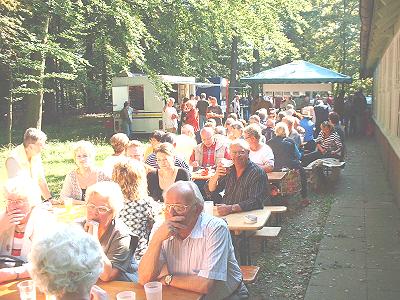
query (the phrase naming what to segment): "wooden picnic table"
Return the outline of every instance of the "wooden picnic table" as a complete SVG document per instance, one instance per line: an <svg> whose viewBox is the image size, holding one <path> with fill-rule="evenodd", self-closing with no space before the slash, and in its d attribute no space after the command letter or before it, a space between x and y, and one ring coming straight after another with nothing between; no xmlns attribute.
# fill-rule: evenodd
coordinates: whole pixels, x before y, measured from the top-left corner
<svg viewBox="0 0 400 300"><path fill-rule="evenodd" d="M100 281L96 284L107 292L110 300L115 299L117 294L122 291L134 291L136 294L136 300L146 300L145 292L143 287L139 284L130 282L117 281L105 282ZM163 300L196 300L201 299L202 295L197 293L176 288L169 286L163 286ZM3 284L0 285L0 299L5 300L19 300L19 292L17 286L18 283L24 280L17 280L19 281L14 281ZM37 300L45 300L46 298L45 294L42 293L37 290Z"/></svg>

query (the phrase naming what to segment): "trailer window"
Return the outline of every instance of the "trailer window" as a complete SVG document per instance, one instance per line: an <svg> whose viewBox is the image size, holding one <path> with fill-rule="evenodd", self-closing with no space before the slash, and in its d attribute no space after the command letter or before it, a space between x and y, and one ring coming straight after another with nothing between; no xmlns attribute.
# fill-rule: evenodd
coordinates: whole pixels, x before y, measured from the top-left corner
<svg viewBox="0 0 400 300"><path fill-rule="evenodd" d="M129 98L132 108L133 108L137 110L144 110L144 86L142 85L138 85L136 86L129 86Z"/></svg>

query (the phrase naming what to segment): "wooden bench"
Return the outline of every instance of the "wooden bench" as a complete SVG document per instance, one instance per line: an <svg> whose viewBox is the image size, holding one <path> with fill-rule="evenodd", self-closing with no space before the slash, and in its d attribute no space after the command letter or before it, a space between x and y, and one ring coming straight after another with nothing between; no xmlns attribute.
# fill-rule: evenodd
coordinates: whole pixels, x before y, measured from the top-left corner
<svg viewBox="0 0 400 300"><path fill-rule="evenodd" d="M271 213L272 216L274 216L274 220L273 225L276 226L280 225L282 220L282 215L287 212L287 207L285 206L265 206Z"/></svg>
<svg viewBox="0 0 400 300"><path fill-rule="evenodd" d="M240 266L241 272L243 277L243 281L245 284L249 284L255 282L256 279L259 271L260 269L260 267L256 266Z"/></svg>
<svg viewBox="0 0 400 300"><path fill-rule="evenodd" d="M265 227L255 232L254 237L263 239L262 244L262 252L265 252L267 240L277 238L281 230L281 227Z"/></svg>

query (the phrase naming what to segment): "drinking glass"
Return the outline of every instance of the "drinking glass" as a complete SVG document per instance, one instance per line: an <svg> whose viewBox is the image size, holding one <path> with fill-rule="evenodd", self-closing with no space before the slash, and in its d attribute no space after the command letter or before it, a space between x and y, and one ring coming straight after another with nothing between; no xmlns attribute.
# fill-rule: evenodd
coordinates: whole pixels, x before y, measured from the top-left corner
<svg viewBox="0 0 400 300"><path fill-rule="evenodd" d="M162 300L162 286L161 282L149 282L144 285L144 286L146 297L147 300Z"/></svg>
<svg viewBox="0 0 400 300"><path fill-rule="evenodd" d="M36 289L35 284L33 280L26 280L17 284L18 290L19 288L20 299L23 300L36 300Z"/></svg>
<svg viewBox="0 0 400 300"><path fill-rule="evenodd" d="M116 296L117 300L136 300L136 293L132 291L125 291L118 293Z"/></svg>

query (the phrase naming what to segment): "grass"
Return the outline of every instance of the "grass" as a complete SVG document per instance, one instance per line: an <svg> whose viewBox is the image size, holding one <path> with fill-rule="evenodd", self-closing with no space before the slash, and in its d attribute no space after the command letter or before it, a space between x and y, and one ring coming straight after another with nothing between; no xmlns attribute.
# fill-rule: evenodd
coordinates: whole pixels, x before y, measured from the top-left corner
<svg viewBox="0 0 400 300"><path fill-rule="evenodd" d="M80 117L74 117L61 120L56 124L43 126L42 130L48 135L48 142L41 155L49 188L57 197L61 190L65 175L75 168L72 151L73 143L82 139L89 140L95 144L97 150L96 165L101 168L104 158L113 153L111 146L108 144L108 140L112 133L104 128L103 123L107 116L103 115L88 115ZM7 178L6 170L4 166L7 156L11 148L4 145L4 135L1 135L0 140L3 144L0 150L0 165L2 166L0 170L0 184L3 184ZM22 143L23 130L15 130L13 133L13 141L14 145ZM4 200L1 192L0 201L0 207L4 207Z"/></svg>

